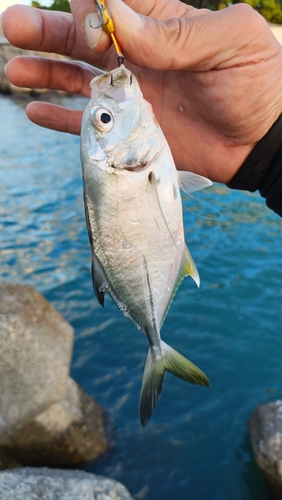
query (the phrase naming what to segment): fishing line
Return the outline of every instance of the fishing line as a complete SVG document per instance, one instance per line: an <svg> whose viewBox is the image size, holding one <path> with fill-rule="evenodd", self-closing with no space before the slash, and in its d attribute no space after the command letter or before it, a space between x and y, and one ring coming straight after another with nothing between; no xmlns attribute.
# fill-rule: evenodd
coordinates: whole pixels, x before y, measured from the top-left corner
<svg viewBox="0 0 282 500"><path fill-rule="evenodd" d="M195 196L191 194L187 194L184 196L182 196L183 208L187 211L203 219L211 221L219 220L222 218L222 214L219 208L217 206L216 208L208 202L201 199L200 201L196 196ZM189 199L192 199L204 207L215 212L214 216L203 215L187 207L185 204L186 201L189 201Z"/></svg>

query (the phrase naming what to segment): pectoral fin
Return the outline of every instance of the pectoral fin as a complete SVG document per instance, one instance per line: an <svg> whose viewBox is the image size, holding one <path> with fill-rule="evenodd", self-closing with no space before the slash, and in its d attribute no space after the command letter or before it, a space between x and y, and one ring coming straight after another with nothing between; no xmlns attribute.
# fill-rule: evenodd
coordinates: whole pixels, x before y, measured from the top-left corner
<svg viewBox="0 0 282 500"><path fill-rule="evenodd" d="M187 194L189 194L199 190L201 190L213 184L210 180L205 177L186 171L178 171L178 180L179 188Z"/></svg>

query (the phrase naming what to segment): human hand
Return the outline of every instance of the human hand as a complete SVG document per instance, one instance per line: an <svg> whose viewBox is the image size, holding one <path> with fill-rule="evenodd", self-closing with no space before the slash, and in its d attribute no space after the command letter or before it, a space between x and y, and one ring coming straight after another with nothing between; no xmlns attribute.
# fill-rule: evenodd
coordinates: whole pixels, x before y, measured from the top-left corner
<svg viewBox="0 0 282 500"><path fill-rule="evenodd" d="M282 47L275 39L263 18L247 5L239 4L221 11L197 10L176 0L135 0L132 6L141 16L128 7L120 0L106 0L115 23L115 31L126 58L126 64L137 77L145 97L151 104L168 141L178 169L194 171L215 181L227 182L233 177L249 153L282 112ZM86 44L82 26L88 14L93 11L93 0L71 0L73 17L64 13L41 11L25 7L10 7L3 16L3 28L6 36L12 44L25 48L65 54L110 69L116 65L116 57L107 34L86 27L91 46L97 44L92 51ZM21 86L56 88L89 96L89 83L95 72L93 68L80 62L47 61L43 59L17 58L7 65L7 75L14 84ZM38 124L60 130L79 134L81 113L57 107L50 112L50 104L32 103L27 108L27 115Z"/></svg>

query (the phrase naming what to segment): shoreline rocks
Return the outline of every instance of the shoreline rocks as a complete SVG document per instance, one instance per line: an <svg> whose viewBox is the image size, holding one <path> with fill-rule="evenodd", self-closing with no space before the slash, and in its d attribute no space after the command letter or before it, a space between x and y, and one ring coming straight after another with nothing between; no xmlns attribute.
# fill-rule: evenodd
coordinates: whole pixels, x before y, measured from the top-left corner
<svg viewBox="0 0 282 500"><path fill-rule="evenodd" d="M5 453L7 458L25 466L31 465L56 467L63 466L71 466L93 460L103 454L108 446L105 430L102 407L86 394L70 377L68 383L69 388L66 397L60 402L52 405L27 424L14 431L8 443L2 445L2 449ZM5 463L0 468L5 469Z"/></svg>
<svg viewBox="0 0 282 500"><path fill-rule="evenodd" d="M267 404L263 404L257 407L251 416L248 422L248 427L255 458L264 480L267 487L274 500L282 500L282 400L275 401Z"/></svg>
<svg viewBox="0 0 282 500"><path fill-rule="evenodd" d="M65 396L67 389L67 383L72 354L74 332L71 326L51 305L44 297L32 287L0 282L0 383L1 387L0 396L0 445L4 443L6 435L8 437L14 428L24 424L53 404L60 401Z"/></svg>
<svg viewBox="0 0 282 500"><path fill-rule="evenodd" d="M34 287L0 282L0 448L0 468L10 467L11 462L26 465L34 465L67 466L85 462L96 458L105 452L108 446L104 420L103 409L69 377L69 372L72 354L74 332L72 327Z"/></svg>
<svg viewBox="0 0 282 500"><path fill-rule="evenodd" d="M95 475L90 473L78 470L60 470L44 468L23 468L10 471L0 472L0 496L1 500L25 500L29 499L38 500L75 500L133 500L127 489L120 483L114 480Z"/></svg>

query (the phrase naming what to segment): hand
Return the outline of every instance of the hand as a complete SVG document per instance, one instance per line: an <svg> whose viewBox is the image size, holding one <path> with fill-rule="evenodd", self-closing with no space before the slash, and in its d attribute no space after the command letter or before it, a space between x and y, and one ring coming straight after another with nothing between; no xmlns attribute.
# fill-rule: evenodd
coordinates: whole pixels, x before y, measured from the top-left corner
<svg viewBox="0 0 282 500"><path fill-rule="evenodd" d="M169 142L178 169L192 171L220 182L228 182L235 174L249 153L282 112L282 48L272 34L263 18L246 4L239 4L217 12L195 9L176 0L135 0L132 5L139 15L120 0L106 0L115 23L115 32L126 57L126 66L132 69L138 79L145 98L151 102L156 116ZM25 48L63 54L111 69L116 65L116 57L107 34L89 28L85 18L93 9L93 0L72 0L73 17L64 13L44 11L20 6L9 8L3 15L3 31L12 44ZM80 62L67 62L52 61L39 58L16 58L8 63L7 75L14 84L21 86L55 88L89 95L89 83L96 71L90 66ZM78 134L80 130L81 113L57 107L50 113L50 104L32 103L27 108L27 115L38 124L59 130ZM95 46L92 50L86 43L83 31L84 22L90 45Z"/></svg>

